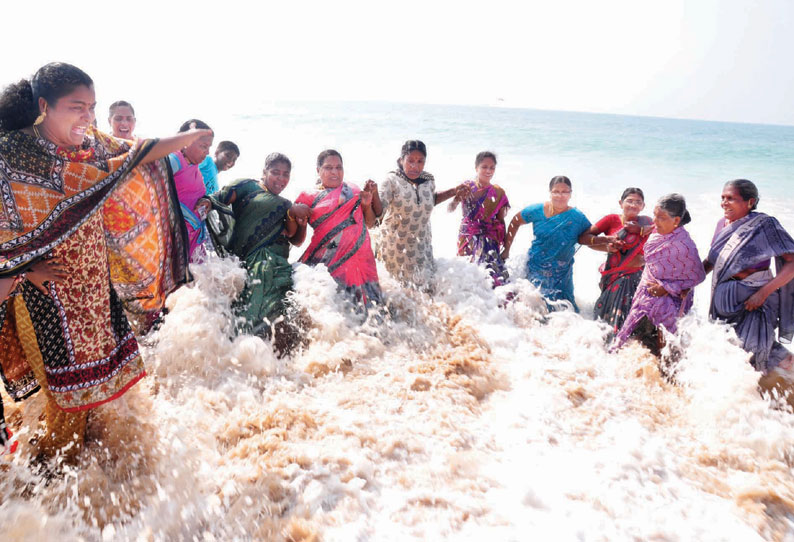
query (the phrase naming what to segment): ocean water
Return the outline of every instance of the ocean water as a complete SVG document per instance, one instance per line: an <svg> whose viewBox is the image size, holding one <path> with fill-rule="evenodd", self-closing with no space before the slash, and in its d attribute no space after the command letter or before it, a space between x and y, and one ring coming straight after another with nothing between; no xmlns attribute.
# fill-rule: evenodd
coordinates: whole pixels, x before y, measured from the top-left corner
<svg viewBox="0 0 794 542"><path fill-rule="evenodd" d="M548 312L537 291L522 278L532 228L521 228L508 263L514 283L492 291L486 272L454 256L459 215L440 205L433 215L434 248L439 268L434 298L403 289L380 267L381 283L393 317L381 325L357 325L326 271L296 265L295 299L312 317L308 347L290 358L276 359L268 343L250 336L229 337L233 322L229 307L246 276L233 260L214 260L193 269L197 281L172 295L163 327L142 339L149 377L120 400L97 409L89 420L89 440L78 464L47 480L26 466L28 440L43 406L41 396L6 408L22 450L0 460L0 528L4 540L274 540L297 541L510 540L794 540L794 415L757 393L757 378L729 328L707 321L708 285L696 289L696 306L673 341L683 350L676 386L661 379L653 357L636 345L610 355L603 344L608 330L590 317L603 255L582 247L574 264L576 293L582 313ZM222 184L238 177L259 177L265 155L278 149L293 158L292 180L285 195L292 197L314 184L314 156L329 146L343 152L347 181L379 180L392 168L404 139L422 138L430 149L427 164L441 190L472 176L474 155L485 148L499 154L495 181L506 189L513 211L545 199L552 175L566 174L574 181L574 203L593 221L616 209L621 190L630 185L645 189L649 215L656 198L676 190L686 195L694 220L688 227L704 257L720 210L718 197L724 181L743 176L759 184L762 210L777 216L789 231L794 231L794 128L493 108L368 103L265 103L221 111L207 118L219 137L240 143L242 155L234 169L221 175ZM181 121L162 113L147 125L156 134ZM517 301L504 305L507 291L517 291Z"/></svg>

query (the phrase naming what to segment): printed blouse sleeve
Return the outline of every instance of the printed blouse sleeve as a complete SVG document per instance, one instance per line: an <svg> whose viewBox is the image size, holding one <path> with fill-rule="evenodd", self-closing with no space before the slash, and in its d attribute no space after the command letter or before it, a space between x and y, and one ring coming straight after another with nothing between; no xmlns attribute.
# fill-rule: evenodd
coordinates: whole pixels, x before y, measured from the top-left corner
<svg viewBox="0 0 794 542"><path fill-rule="evenodd" d="M385 212L392 200L394 196L394 188L392 179L388 176L378 187L378 191L383 210Z"/></svg>

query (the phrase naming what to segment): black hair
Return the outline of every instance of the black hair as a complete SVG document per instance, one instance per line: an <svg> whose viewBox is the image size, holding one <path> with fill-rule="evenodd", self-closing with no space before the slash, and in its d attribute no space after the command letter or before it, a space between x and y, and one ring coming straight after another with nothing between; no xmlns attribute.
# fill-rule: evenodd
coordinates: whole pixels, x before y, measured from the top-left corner
<svg viewBox="0 0 794 542"><path fill-rule="evenodd" d="M552 190L555 185L560 183L565 184L572 189L572 184L569 178L565 176L556 176L551 179L549 186L549 190Z"/></svg>
<svg viewBox="0 0 794 542"><path fill-rule="evenodd" d="M402 160L412 152L417 151L423 154L426 159L427 155L427 150L425 144L420 140L408 140L402 145L400 156L397 161L398 166L401 171L403 170Z"/></svg>
<svg viewBox="0 0 794 542"><path fill-rule="evenodd" d="M69 94L80 86L93 87L93 81L85 72L70 64L56 62L47 64L38 69L30 80L22 79L5 87L0 97L0 130L6 131L17 130L31 126L41 113L38 102L42 97L50 106L54 106L60 98Z"/></svg>
<svg viewBox="0 0 794 542"><path fill-rule="evenodd" d="M644 203L644 195L643 191L639 188L635 187L627 187L623 192L620 198L621 202L626 199L630 195L635 194L640 196Z"/></svg>
<svg viewBox="0 0 794 542"><path fill-rule="evenodd" d="M278 163L284 163L288 166L291 172L292 165L290 160L287 156L282 153L277 152L273 152L266 157L265 162L264 171L266 171Z"/></svg>
<svg viewBox="0 0 794 542"><path fill-rule="evenodd" d="M135 111L131 103L124 100L119 100L109 105L109 116L112 116L114 114L114 110L119 107L125 107L123 106L129 107L132 112L133 116L135 116Z"/></svg>
<svg viewBox="0 0 794 542"><path fill-rule="evenodd" d="M343 162L341 154L337 151L333 149L326 149L319 154L317 158L317 168L320 168L322 166L326 159L332 156L335 156L339 158L340 162L344 163Z"/></svg>
<svg viewBox="0 0 794 542"><path fill-rule="evenodd" d="M180 127L178 131L180 133L187 132L190 128L193 123L197 129L211 129L209 125L202 121L197 119L191 119L184 122Z"/></svg>
<svg viewBox="0 0 794 542"><path fill-rule="evenodd" d="M745 179L737 179L728 182L724 185L734 187L744 201L748 201L753 198L755 201L749 210L754 210L756 209L760 199L758 188L753 182Z"/></svg>
<svg viewBox="0 0 794 542"><path fill-rule="evenodd" d="M234 143L227 140L225 140L218 143L216 147L216 153L227 151L231 151L240 156L240 151L238 146Z"/></svg>
<svg viewBox="0 0 794 542"><path fill-rule="evenodd" d="M681 217L680 225L683 226L691 221L691 216L686 207L686 202L684 196L678 193L671 193L660 198L656 205L669 214L672 218Z"/></svg>
<svg viewBox="0 0 794 542"><path fill-rule="evenodd" d="M476 155L475 162L475 167L479 166L485 159L489 158L493 160L495 165L497 164L497 159L495 153L488 151L482 151Z"/></svg>

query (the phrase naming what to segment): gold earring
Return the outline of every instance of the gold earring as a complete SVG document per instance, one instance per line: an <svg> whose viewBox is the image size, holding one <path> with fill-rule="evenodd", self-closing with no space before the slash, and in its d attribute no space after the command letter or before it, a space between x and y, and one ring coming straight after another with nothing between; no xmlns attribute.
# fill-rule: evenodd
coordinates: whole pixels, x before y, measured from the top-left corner
<svg viewBox="0 0 794 542"><path fill-rule="evenodd" d="M36 119L34 122L34 126L38 126L38 125L42 124L46 116L46 110L44 110Z"/></svg>

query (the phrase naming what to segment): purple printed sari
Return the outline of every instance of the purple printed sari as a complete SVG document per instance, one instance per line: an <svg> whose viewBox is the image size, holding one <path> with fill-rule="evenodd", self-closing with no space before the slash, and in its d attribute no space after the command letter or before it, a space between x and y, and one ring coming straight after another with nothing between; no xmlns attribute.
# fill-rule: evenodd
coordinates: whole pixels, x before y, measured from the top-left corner
<svg viewBox="0 0 794 542"><path fill-rule="evenodd" d="M503 189L495 184L480 190L477 184L470 180L463 183L470 187L472 196L462 203L463 216L459 232L458 245L458 255L465 256L471 256L471 261L480 264L484 264L488 269L493 281L493 286L500 286L508 280L508 274L500 254L505 238L505 225L503 219L499 218L500 211L504 208L509 208L509 202Z"/></svg>
<svg viewBox="0 0 794 542"><path fill-rule="evenodd" d="M664 326L670 333L675 333L678 319L690 310L693 302L692 288L705 279L705 272L695 244L684 227L680 226L664 236L657 233L651 235L645 245L645 266L639 286L633 300L631 309L613 344L613 348L618 348L626 342L643 318L647 318L655 326ZM659 283L669 294L655 298L648 290L653 283Z"/></svg>

